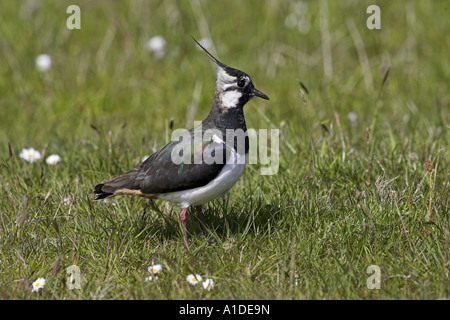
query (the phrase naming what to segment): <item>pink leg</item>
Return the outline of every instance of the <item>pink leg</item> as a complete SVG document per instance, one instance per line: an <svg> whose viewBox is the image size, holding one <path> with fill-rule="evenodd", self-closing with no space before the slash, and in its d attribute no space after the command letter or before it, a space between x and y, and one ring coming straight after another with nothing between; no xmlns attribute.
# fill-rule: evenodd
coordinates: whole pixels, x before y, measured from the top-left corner
<svg viewBox="0 0 450 320"><path fill-rule="evenodd" d="M186 213L188 208L183 208L180 214L180 220L184 237L184 248L185 250L188 246L188 237L186 227Z"/></svg>
<svg viewBox="0 0 450 320"><path fill-rule="evenodd" d="M186 213L188 209L189 208L183 208L180 214L180 220L184 237L184 243L183 248L189 250L188 245L188 238L186 226ZM190 257L193 264L195 264L195 262L191 253L189 252Z"/></svg>

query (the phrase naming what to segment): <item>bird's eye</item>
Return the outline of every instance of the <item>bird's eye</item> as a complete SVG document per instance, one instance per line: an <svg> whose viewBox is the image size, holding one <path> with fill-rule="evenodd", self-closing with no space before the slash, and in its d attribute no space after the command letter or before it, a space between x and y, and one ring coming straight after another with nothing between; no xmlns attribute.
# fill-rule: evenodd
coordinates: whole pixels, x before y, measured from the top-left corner
<svg viewBox="0 0 450 320"><path fill-rule="evenodd" d="M244 87L245 83L245 79L240 79L237 84L239 88L240 87Z"/></svg>

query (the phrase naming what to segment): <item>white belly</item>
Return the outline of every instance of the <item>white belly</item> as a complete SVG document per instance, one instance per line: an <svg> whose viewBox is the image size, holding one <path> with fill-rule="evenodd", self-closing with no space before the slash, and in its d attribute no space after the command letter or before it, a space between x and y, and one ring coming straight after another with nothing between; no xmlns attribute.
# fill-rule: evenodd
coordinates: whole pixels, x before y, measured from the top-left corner
<svg viewBox="0 0 450 320"><path fill-rule="evenodd" d="M243 156L235 153L235 160L230 163L226 163L216 178L204 186L192 189L161 194L157 198L179 204L183 209L191 205L199 205L225 195L234 185L242 174L244 170L248 158L248 154L245 155L245 164L240 164Z"/></svg>

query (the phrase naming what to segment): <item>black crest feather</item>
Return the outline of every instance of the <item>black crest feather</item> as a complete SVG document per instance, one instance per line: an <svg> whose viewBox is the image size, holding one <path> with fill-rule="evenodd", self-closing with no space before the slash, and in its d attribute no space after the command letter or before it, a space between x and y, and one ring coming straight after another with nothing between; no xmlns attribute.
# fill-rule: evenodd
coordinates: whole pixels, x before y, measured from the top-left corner
<svg viewBox="0 0 450 320"><path fill-rule="evenodd" d="M229 68L229 67L221 62L216 58L206 49L193 37L192 38L196 43L199 47L207 53L209 58L218 65L223 68Z"/></svg>

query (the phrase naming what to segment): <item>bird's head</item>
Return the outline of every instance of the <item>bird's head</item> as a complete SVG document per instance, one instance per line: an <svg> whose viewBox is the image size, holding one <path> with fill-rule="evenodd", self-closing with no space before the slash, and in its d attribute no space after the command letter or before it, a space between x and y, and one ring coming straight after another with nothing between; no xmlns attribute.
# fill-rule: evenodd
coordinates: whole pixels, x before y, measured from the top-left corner
<svg viewBox="0 0 450 320"><path fill-rule="evenodd" d="M218 67L217 71L216 90L216 96L223 107L228 108L242 107L254 97L258 97L269 100L269 97L254 87L252 80L248 74L244 72L226 65L218 60L194 39L194 40L208 55L211 60L216 63Z"/></svg>

